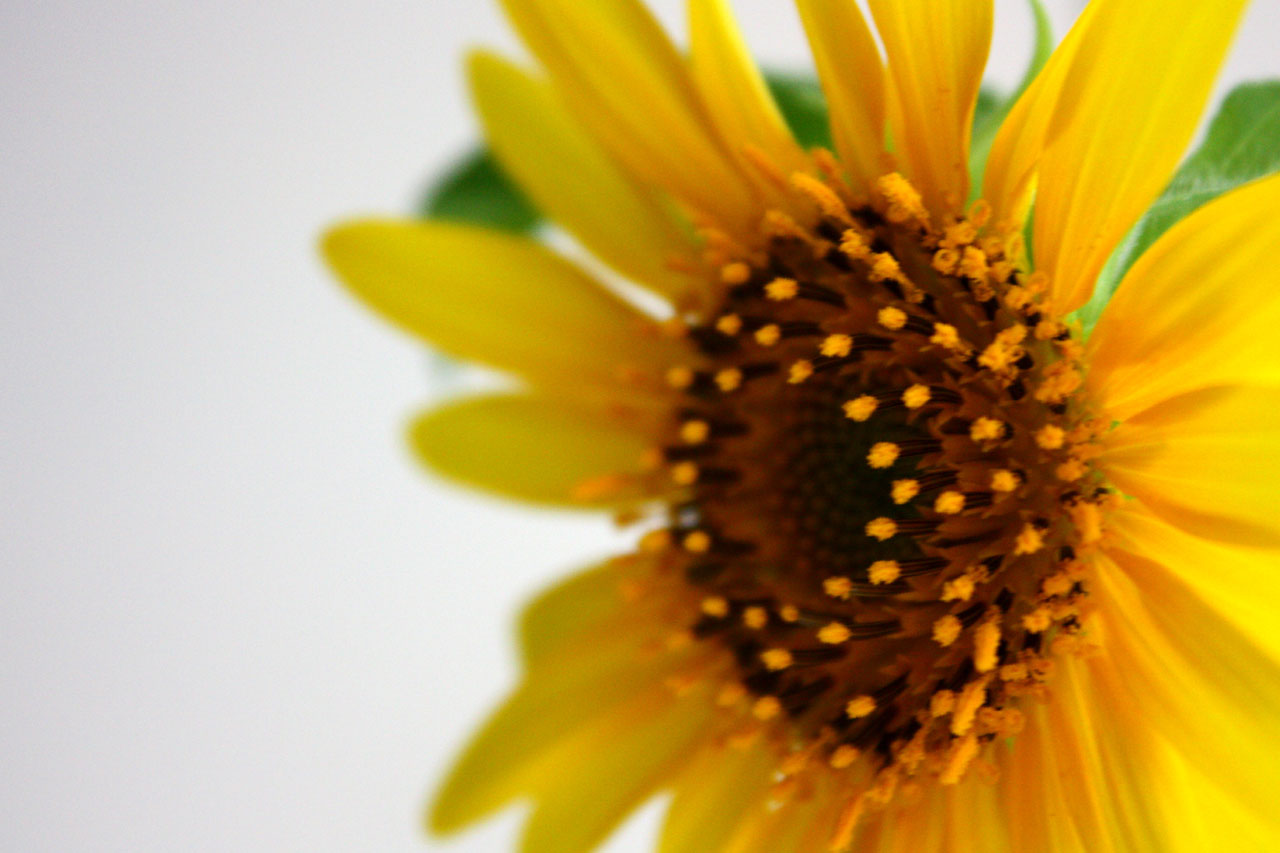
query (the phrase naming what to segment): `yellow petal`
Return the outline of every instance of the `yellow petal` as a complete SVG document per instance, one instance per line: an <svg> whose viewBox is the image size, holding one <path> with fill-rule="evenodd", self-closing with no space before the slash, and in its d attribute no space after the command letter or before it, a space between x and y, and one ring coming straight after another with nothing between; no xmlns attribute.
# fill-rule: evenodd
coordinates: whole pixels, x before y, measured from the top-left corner
<svg viewBox="0 0 1280 853"><path fill-rule="evenodd" d="M853 179L864 188L869 188L884 171L885 127L886 113L883 63L869 28L854 0L797 0L796 4L801 15L827 100L836 151Z"/></svg>
<svg viewBox="0 0 1280 853"><path fill-rule="evenodd" d="M651 495L654 478L641 470L645 450L654 446L658 428L649 421L651 432L644 431L645 419L633 420L555 399L530 396L496 395L471 398L445 405L421 416L411 425L411 443L419 458L439 473L466 484L520 500L572 507L601 507L630 505ZM659 477L656 488L666 486Z"/></svg>
<svg viewBox="0 0 1280 853"><path fill-rule="evenodd" d="M692 276L672 269L671 258L692 258L696 251L690 237L653 193L638 186L594 141L567 111L550 86L496 55L480 52L471 55L469 69L474 102L485 127L487 140L504 167L544 213L579 239L588 249L619 272L669 298L678 298L696 283Z"/></svg>
<svg viewBox="0 0 1280 853"><path fill-rule="evenodd" d="M992 0L870 0L869 4L886 50L891 87L890 114L894 139L911 179L934 211L957 211L968 195L968 155L974 109L991 42L993 15Z"/></svg>
<svg viewBox="0 0 1280 853"><path fill-rule="evenodd" d="M556 784L559 776L577 772L578 764L599 749L618 742L647 715L658 713L673 702L672 692L662 681L682 663L680 655L645 654L644 645L651 638L622 631L602 641L580 649L577 656L556 667L542 669L513 692L466 747L436 796L427 819L433 832L453 832L492 813L519 796L537 796Z"/></svg>
<svg viewBox="0 0 1280 853"><path fill-rule="evenodd" d="M690 32L690 61L693 77L700 89L712 119L733 154L740 155L746 145L757 148L786 175L805 167L806 159L787 126L745 44L737 27L727 0L690 0L688 9ZM744 170L749 176L754 172L748 164Z"/></svg>
<svg viewBox="0 0 1280 853"><path fill-rule="evenodd" d="M722 747L718 744L704 750L688 768L677 787L664 823L658 853L702 853L721 849L755 801L772 782L777 760L771 750L758 744L742 748Z"/></svg>
<svg viewBox="0 0 1280 853"><path fill-rule="evenodd" d="M664 188L695 209L716 218L724 227L739 231L753 230L759 212L747 182L718 136L698 96L684 62L646 8L636 0L503 0L504 7L522 38L548 71L570 107L613 155L645 183Z"/></svg>
<svg viewBox="0 0 1280 853"><path fill-rule="evenodd" d="M1007 223L1010 231L1021 232L1031 203L1036 168L1045 147L1047 134L1062 88L1081 42L1088 37L1089 26L1100 4L1090 3L1033 82L1020 97L1004 120L993 142L984 173L983 197L991 204L995 223Z"/></svg>
<svg viewBox="0 0 1280 853"><path fill-rule="evenodd" d="M1193 392L1158 405L1120 424L1107 439L1108 449L1100 461L1110 480L1124 492L1139 499L1160 518L1199 536L1249 546L1280 548L1280 389L1228 386Z"/></svg>
<svg viewBox="0 0 1280 853"><path fill-rule="evenodd" d="M532 669L601 625L610 624L618 617L623 606L622 583L629 576L624 559L616 559L572 575L541 593L524 608L520 620L520 643L526 666Z"/></svg>
<svg viewBox="0 0 1280 853"><path fill-rule="evenodd" d="M1280 666L1221 618L1170 573L1143 557L1116 550L1100 566L1092 588L1106 621L1104 644L1110 667L1092 667L1092 675L1099 691L1106 691L1116 708L1131 707L1143 727L1159 733L1206 777L1262 817L1274 820L1275 793L1280 782L1280 767L1272 758L1280 754Z"/></svg>
<svg viewBox="0 0 1280 853"><path fill-rule="evenodd" d="M676 700L669 694L652 696L648 703L629 709L626 719L591 751L583 751L570 772L547 776L523 835L521 849L527 853L589 853L631 812L680 773L701 741L714 714L714 704L708 690L698 690Z"/></svg>
<svg viewBox="0 0 1280 853"><path fill-rule="evenodd" d="M1195 129L1246 0L1107 0L1101 2L1075 57L1048 132L1050 140L1040 163L1033 249L1037 266L1049 273L1058 310L1073 311L1089 298L1099 271L1116 244L1167 183Z"/></svg>
<svg viewBox="0 0 1280 853"><path fill-rule="evenodd" d="M1280 176L1252 183L1206 205L1175 225L1137 261L1104 311L1090 341L1090 382L1095 398L1112 417L1121 419L1170 397L1198 389L1229 384L1280 386L1280 359L1272 343L1280 322L1280 267L1275 259L1280 240Z"/></svg>
<svg viewBox="0 0 1280 853"><path fill-rule="evenodd" d="M1130 505L1111 515L1107 529L1117 534L1119 547L1141 555L1162 566L1190 589L1221 616L1280 661L1280 558L1274 552L1209 541L1189 534L1163 521L1139 505Z"/></svg>
<svg viewBox="0 0 1280 853"><path fill-rule="evenodd" d="M638 336L654 325L573 265L533 241L480 228L444 223L371 220L338 226L324 237L323 252L339 278L365 303L406 330L425 339L449 353L523 375L535 383L570 388L614 386L629 371L643 370L658 377L676 359L670 341Z"/></svg>

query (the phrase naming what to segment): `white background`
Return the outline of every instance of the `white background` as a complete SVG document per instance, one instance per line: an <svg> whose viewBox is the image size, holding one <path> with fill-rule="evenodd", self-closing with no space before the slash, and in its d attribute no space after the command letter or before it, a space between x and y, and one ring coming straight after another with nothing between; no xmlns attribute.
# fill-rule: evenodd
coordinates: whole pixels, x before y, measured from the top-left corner
<svg viewBox="0 0 1280 853"><path fill-rule="evenodd" d="M495 851L511 849L519 818L514 812L453 843L427 841L418 828L420 806L456 746L513 679L509 626L519 601L567 567L607 553L618 541L604 521L503 505L438 484L413 468L400 437L407 416L450 384L419 347L365 314L329 281L315 259L314 237L324 224L349 213L407 211L421 183L474 137L458 63L462 49L477 42L515 48L492 3L476 0L132 2L9 2L0 11L0 552L0 848L6 851ZM750 42L770 65L804 67L804 45L793 11L779 0L738 0ZM1258 0L1225 79L1275 75L1280 3ZM1025 63L1027 15L1019 0L1002 0L993 74L1011 82ZM645 851L656 812L652 808L608 849ZM683 31L679 0L656 4L676 32ZM1062 33L1077 3L1051 3Z"/></svg>

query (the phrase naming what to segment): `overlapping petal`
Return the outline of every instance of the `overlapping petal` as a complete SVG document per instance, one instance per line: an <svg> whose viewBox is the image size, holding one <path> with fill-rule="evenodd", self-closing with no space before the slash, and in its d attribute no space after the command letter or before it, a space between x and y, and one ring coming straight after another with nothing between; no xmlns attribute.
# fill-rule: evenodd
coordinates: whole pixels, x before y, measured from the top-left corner
<svg viewBox="0 0 1280 853"><path fill-rule="evenodd" d="M963 205L968 195L968 153L974 111L992 37L993 7L991 0L870 0L869 4L887 54L890 89L890 116L895 144L906 166L906 172L933 210L953 212Z"/></svg>
<svg viewBox="0 0 1280 853"><path fill-rule="evenodd" d="M1116 244L1165 186L1192 136L1247 0L1098 0L1098 8L1078 46L1047 131L1046 147L1040 160L1034 235L1035 265L1050 275L1057 310L1072 311L1088 300L1097 276Z"/></svg>
<svg viewBox="0 0 1280 853"><path fill-rule="evenodd" d="M885 99L885 74L882 60L869 27L854 0L797 0L796 4L801 15L828 104L834 144L843 165L857 184L868 188L884 171L886 106Z"/></svg>
<svg viewBox="0 0 1280 853"><path fill-rule="evenodd" d="M606 148L641 181L664 188L695 210L711 215L724 227L745 231L755 227L754 194L702 104L685 63L652 15L638 0L502 0L517 31L550 74L568 104Z"/></svg>
<svg viewBox="0 0 1280 853"><path fill-rule="evenodd" d="M1142 412L1117 426L1107 438L1108 449L1101 459L1110 480L1125 493L1141 500L1156 515L1201 537L1246 545L1280 548L1280 517L1275 496L1280 472L1280 388L1225 386L1185 394Z"/></svg>
<svg viewBox="0 0 1280 853"><path fill-rule="evenodd" d="M672 210L650 189L642 187L614 162L568 111L550 86L494 54L479 52L472 55L469 66L473 97L489 144L505 168L545 215L577 237L594 255L628 277L675 301L702 282L672 266L672 258L690 260L696 251L690 231L672 215Z"/></svg>
<svg viewBox="0 0 1280 853"><path fill-rule="evenodd" d="M324 237L323 254L342 282L369 306L400 327L454 355L515 373L542 387L580 395L618 388L632 372L659 377L665 368L684 359L683 347L660 337L652 321L609 292L575 266L534 241L481 228L436 222L365 220L336 227ZM628 385L628 398L644 400L644 385ZM641 346L637 334L651 335Z"/></svg>
<svg viewBox="0 0 1280 853"><path fill-rule="evenodd" d="M1271 343L1280 324L1280 266L1276 262L1276 247L1280 245L1280 175L1250 184L1207 204L1170 229L1135 263L1105 310L1089 343L1090 386L1095 400L1110 416L1121 420L1179 394L1220 385L1254 385L1280 388L1280 364Z"/></svg>
<svg viewBox="0 0 1280 853"><path fill-rule="evenodd" d="M469 485L520 500L562 506L597 509L613 506L629 506L653 497L663 487L644 466L645 453L658 441L657 421L639 412L618 413L547 397L502 394L473 397L432 409L417 419L410 429L411 444L421 460L439 473Z"/></svg>

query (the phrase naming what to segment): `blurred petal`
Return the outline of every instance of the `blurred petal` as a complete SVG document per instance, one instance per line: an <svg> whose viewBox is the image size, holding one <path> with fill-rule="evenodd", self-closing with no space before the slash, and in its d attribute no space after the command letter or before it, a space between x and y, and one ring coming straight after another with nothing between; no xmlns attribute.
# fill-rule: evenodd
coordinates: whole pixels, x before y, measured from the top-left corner
<svg viewBox="0 0 1280 853"><path fill-rule="evenodd" d="M437 472L463 483L516 499L565 506L594 508L632 504L649 496L650 476L642 471L642 456L655 445L656 427L646 434L643 420L607 416L599 411L570 405L560 400L531 396L497 395L464 399L433 410L419 417L411 427L411 442L418 456Z"/></svg>
<svg viewBox="0 0 1280 853"><path fill-rule="evenodd" d="M338 226L324 237L323 250L329 264L349 289L384 317L454 355L522 375L537 384L572 390L618 386L618 377L633 369L656 375L679 359L680 347L657 337L651 321L603 288L575 266L532 240L475 227L435 222L368 220ZM653 333L647 341L638 336Z"/></svg>

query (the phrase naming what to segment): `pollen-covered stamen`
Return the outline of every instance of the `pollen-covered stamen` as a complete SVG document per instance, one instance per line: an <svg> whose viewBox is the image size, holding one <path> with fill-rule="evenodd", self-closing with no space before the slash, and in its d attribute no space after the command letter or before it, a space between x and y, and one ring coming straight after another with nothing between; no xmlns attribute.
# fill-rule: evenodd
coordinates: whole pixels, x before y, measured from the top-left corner
<svg viewBox="0 0 1280 853"><path fill-rule="evenodd" d="M793 202L762 217L759 245L747 246L708 231L706 261L720 271L722 303L702 321L681 315L700 361L669 371L667 381L685 400L657 458L679 488L664 542L655 536L646 549L668 548L681 576L697 588L687 615L695 637L724 645L739 676L720 692L727 713L741 713L744 733L784 727L796 749L783 774L846 773L860 792L849 814L888 803L897 788L929 778L951 785L981 763L987 741L1016 734L1021 697L1043 695L1050 655L1079 644L1088 599L1079 554L1102 542L1111 496L1100 493L1092 464L1104 427L1090 420L1073 396L1082 381L1080 346L1046 303L1047 279L1024 271L1018 234L992 225L990 207L978 203L963 217L929 211L911 184L897 174L880 179L868 196L847 186L827 155L825 177L802 176L770 185L795 191Z"/></svg>

